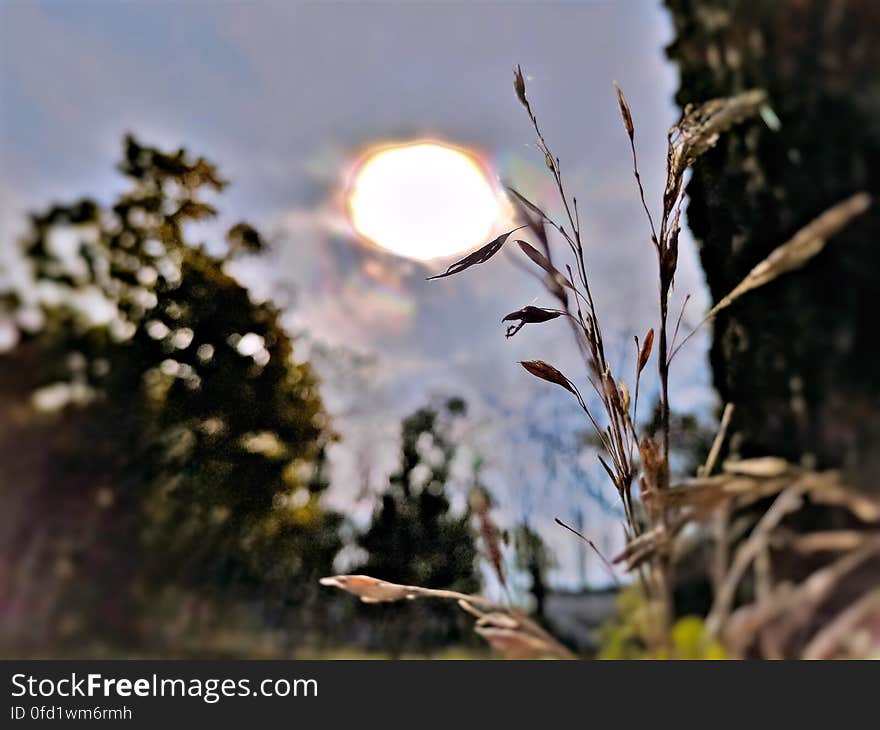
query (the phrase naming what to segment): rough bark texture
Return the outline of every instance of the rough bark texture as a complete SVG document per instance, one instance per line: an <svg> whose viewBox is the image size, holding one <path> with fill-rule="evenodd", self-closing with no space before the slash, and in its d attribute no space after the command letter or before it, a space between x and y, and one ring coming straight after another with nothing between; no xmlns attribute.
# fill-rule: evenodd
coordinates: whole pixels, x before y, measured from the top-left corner
<svg viewBox="0 0 880 730"><path fill-rule="evenodd" d="M698 165L687 188L689 225L697 241L711 296L717 301L743 278L753 265L827 207L861 189L877 196L880 185L880 3L875 0L706 0L665 0L675 23L676 39L667 52L679 66L682 80L676 99L681 106L755 87L766 89L783 127L774 133L760 119L731 131ZM819 466L845 467L858 483L880 485L880 373L877 366L880 275L880 207L876 203L869 213L854 223L804 268L744 297L715 321L711 358L715 384L722 400L737 403L732 444L744 457L769 453Z"/></svg>

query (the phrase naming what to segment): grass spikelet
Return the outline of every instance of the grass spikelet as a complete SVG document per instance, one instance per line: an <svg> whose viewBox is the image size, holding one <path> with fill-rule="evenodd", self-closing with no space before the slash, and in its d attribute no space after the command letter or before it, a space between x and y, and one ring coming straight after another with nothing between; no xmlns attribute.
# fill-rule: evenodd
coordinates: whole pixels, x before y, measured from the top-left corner
<svg viewBox="0 0 880 730"><path fill-rule="evenodd" d="M867 211L871 204L871 197L866 192L858 193L830 208L796 233L789 241L775 249L768 257L755 266L743 280L711 309L706 317L711 317L732 304L743 295L774 280L783 274L802 267L823 249L829 239L848 225L853 219Z"/></svg>

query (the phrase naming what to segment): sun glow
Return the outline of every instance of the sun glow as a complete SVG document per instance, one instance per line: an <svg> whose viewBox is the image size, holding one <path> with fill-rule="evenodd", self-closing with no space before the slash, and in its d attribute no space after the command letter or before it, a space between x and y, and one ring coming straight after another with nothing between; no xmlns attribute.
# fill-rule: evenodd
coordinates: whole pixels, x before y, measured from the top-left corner
<svg viewBox="0 0 880 730"><path fill-rule="evenodd" d="M486 242L501 214L499 200L483 169L475 158L462 150L434 142L418 142L384 148L368 156L356 173L346 196L351 223L358 234L380 247L411 259L426 260L454 255Z"/></svg>

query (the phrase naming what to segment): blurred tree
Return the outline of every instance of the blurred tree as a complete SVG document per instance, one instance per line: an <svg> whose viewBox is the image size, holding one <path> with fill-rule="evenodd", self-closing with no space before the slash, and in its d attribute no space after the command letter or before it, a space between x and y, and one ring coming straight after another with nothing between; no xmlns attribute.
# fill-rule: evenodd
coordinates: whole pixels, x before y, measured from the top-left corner
<svg viewBox="0 0 880 730"><path fill-rule="evenodd" d="M776 133L760 120L734 127L697 165L687 189L689 225L700 245L700 254L711 293L715 301L735 286L755 264L826 208L861 189L877 195L880 181L880 6L875 0L806 1L802 0L665 0L674 20L676 39L667 52L680 65L681 81L676 101L682 106L756 87L766 89L782 128ZM876 375L876 284L880 275L880 209L876 205L795 276L785 277L749 295L716 318L711 356L715 382L722 399L738 405L732 422L733 444L745 456L776 454L797 461L806 456L821 466L846 466L859 481L880 484L880 380Z"/></svg>
<svg viewBox="0 0 880 730"><path fill-rule="evenodd" d="M700 466L704 463L717 431L717 427L703 422L695 414L674 412L670 416L670 440L672 445L671 468L673 478L687 478L695 474ZM658 433L662 426L662 414L659 400L653 403L650 418L646 423L644 428L649 433Z"/></svg>
<svg viewBox="0 0 880 730"><path fill-rule="evenodd" d="M289 606L304 606L319 576L331 572L341 518L321 507L326 447L333 437L310 366L294 360L293 344L272 305L253 302L245 288L225 272L225 264L234 254L259 252L263 242L254 228L240 223L231 229L225 255L212 255L188 238L193 225L216 215L203 196L226 186L213 165L182 150L168 154L127 137L121 169L132 185L109 210L88 199L34 216L23 251L34 278L5 299L8 316L23 323L41 320L0 363L3 399L17 408L0 426L3 471L23 477L25 485L2 479L3 496L21 510L3 533L3 554L18 556L5 574L18 601L13 614L27 616L34 588L43 597L41 633L51 641L96 636L133 645L142 640L161 589L196 593L214 621L241 599ZM57 578L47 590L46 575Z"/></svg>
<svg viewBox="0 0 880 730"><path fill-rule="evenodd" d="M368 529L358 541L369 557L357 571L388 581L431 588L443 588L469 593L479 590L475 536L470 524L470 513L453 514L446 492L456 448L452 433L453 422L465 413L465 405L460 399L450 399L439 409L422 407L402 422L401 467L391 477ZM441 602L419 601L383 607L380 615L368 605L367 612L375 621L378 645L397 654L405 648L422 651L463 638L467 624L457 606Z"/></svg>
<svg viewBox="0 0 880 730"><path fill-rule="evenodd" d="M554 556L539 534L532 529L527 523L523 523L514 528L514 542L517 567L528 574L530 581L530 591L535 601L535 616L540 619L544 619L544 605L548 587L547 582L547 574L554 565Z"/></svg>

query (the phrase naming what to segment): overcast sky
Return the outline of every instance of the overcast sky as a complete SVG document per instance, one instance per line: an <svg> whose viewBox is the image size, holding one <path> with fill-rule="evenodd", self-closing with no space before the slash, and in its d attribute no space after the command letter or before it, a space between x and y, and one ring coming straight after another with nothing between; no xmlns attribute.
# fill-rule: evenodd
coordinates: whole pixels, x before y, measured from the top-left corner
<svg viewBox="0 0 880 730"><path fill-rule="evenodd" d="M632 178L627 140L621 126L611 81L624 87L635 117L642 171L650 201L660 202L667 127L678 117L672 100L678 77L662 51L671 38L671 22L657 0L557 2L313 2L103 1L33 2L2 0L0 23L0 246L10 248L27 209L86 194L107 200L125 184L114 172L123 133L133 131L147 143L188 149L216 161L233 184L221 203L223 225L245 218L271 234L275 246L268 256L242 264L236 271L257 293L290 305L289 326L307 333L307 344L342 348L363 358L316 354L325 382L326 397L345 439L336 451L334 501L362 516L370 506L359 490L365 469L377 485L396 457L392 444L400 416L438 393L464 395L472 406L472 445L485 461L484 477L496 493L505 519L529 517L558 551L560 582L574 581L580 547L551 524L555 515L574 519L582 511L588 529L605 541L619 539L619 525L587 493L610 489L588 463L581 472L553 467L534 444L536 430L576 419L572 405L528 378L515 361L541 358L577 373L576 354L564 326L554 322L505 341L500 317L528 303L548 303L538 284L502 257L462 277L425 283L433 268L367 249L345 236L333 201L342 174L362 149L378 140L432 137L481 151L499 177L554 210L557 204L525 115L512 92L512 68L522 63L532 104L580 202L594 292L620 372L631 372L631 340L656 322L656 267ZM703 337L677 358L676 395L679 408L709 414L712 406ZM707 298L691 240L685 233L675 296L693 295L689 319L698 320ZM590 577L601 581L601 567L587 567Z"/></svg>

